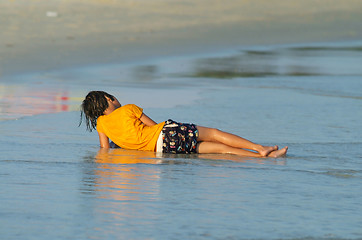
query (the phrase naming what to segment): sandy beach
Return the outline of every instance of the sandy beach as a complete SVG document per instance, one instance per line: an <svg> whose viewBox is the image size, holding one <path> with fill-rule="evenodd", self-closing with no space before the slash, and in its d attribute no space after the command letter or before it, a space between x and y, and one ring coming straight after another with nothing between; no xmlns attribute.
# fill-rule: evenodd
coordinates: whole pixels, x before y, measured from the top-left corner
<svg viewBox="0 0 362 240"><path fill-rule="evenodd" d="M362 2L354 0L255 1L241 0L232 1L202 0L197 1L147 0L82 0L50 1L0 0L0 212L0 236L5 239L278 239L312 240L317 239L362 239L362 217L361 167L362 69ZM249 158L224 154L209 154L177 155L119 149L101 150L96 132L86 132L84 124L79 127L79 105L89 90L105 90L116 96L122 104L133 103L143 107L145 112L157 122L172 119L225 130L265 145L290 146L287 158Z"/></svg>
<svg viewBox="0 0 362 240"><path fill-rule="evenodd" d="M280 0L266 1L258 1L238 0L225 3L219 0L181 1L171 1L163 0L143 1L129 0L125 1L85 0L64 1L16 0L0 0L0 74L4 75L15 73L40 70L44 71L82 65L151 59L157 56L165 56L217 51L221 49L250 45L279 44L324 41L352 40L361 38L361 1L351 0L344 2L333 0L315 1L311 0L285 1Z"/></svg>

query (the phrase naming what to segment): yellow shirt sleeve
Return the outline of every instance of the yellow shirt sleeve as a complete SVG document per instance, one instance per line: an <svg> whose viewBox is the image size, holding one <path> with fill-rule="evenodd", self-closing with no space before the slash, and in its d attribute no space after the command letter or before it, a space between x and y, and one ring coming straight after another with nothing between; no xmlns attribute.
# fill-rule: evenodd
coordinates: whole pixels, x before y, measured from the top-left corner
<svg viewBox="0 0 362 240"><path fill-rule="evenodd" d="M125 105L129 107L130 111L132 111L132 112L136 118L140 118L141 117L143 113L143 109L138 106L134 104L127 104L129 105Z"/></svg>

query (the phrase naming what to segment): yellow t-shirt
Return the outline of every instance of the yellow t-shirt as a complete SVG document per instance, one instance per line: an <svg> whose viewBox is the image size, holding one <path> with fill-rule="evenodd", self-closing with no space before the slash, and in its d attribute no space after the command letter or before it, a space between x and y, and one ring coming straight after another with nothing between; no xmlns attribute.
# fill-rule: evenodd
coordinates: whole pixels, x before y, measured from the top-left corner
<svg viewBox="0 0 362 240"><path fill-rule="evenodd" d="M108 115L103 115L97 118L97 131L103 133L110 139L120 147L126 149L132 149L148 151L155 151L157 141L160 133L165 123L163 122L153 126L148 126L142 123L140 119L143 112L143 109L133 104L129 104L118 108Z"/></svg>

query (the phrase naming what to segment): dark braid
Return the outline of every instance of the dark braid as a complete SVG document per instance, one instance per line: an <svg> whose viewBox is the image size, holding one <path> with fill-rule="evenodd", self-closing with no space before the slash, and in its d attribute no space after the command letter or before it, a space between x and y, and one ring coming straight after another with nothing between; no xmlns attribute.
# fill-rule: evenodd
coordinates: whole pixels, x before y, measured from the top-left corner
<svg viewBox="0 0 362 240"><path fill-rule="evenodd" d="M86 122L87 130L91 132L94 129L96 129L97 121L98 117L104 115L104 111L109 107L108 102L106 97L107 97L113 101L114 97L111 95L103 91L92 91L88 93L86 97L83 101L81 105L81 117L79 125L80 127L84 115Z"/></svg>

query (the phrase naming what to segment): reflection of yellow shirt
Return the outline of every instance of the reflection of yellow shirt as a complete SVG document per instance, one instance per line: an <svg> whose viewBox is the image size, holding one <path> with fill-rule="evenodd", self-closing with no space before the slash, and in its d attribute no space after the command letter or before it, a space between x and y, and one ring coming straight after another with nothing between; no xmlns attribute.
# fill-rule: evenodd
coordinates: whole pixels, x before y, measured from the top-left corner
<svg viewBox="0 0 362 240"><path fill-rule="evenodd" d="M164 122L158 124L150 127L151 126L144 125L140 119L143 109L133 104L129 104L118 108L108 115L104 115L100 116L97 120L97 131L105 134L110 139L115 143L122 148L127 149L134 149L148 151L155 151L157 141L160 133L164 125Z"/></svg>

